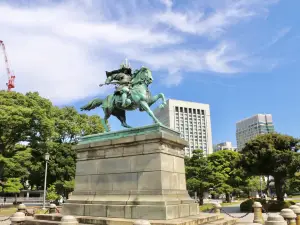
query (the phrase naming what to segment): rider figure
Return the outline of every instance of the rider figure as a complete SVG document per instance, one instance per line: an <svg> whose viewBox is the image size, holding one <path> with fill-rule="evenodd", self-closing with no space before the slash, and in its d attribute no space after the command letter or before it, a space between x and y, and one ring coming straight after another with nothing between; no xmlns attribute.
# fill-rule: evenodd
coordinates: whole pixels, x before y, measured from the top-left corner
<svg viewBox="0 0 300 225"><path fill-rule="evenodd" d="M130 99L127 99L128 94L130 90L129 89L130 84L132 77L132 70L126 59L125 64L123 63L121 64L120 69L111 71L111 72L106 71L106 74L107 78L105 82L105 84L109 84L110 83L114 80L118 81L118 85L115 92L116 94L121 95L122 101L122 107L126 107L130 105L131 103Z"/></svg>

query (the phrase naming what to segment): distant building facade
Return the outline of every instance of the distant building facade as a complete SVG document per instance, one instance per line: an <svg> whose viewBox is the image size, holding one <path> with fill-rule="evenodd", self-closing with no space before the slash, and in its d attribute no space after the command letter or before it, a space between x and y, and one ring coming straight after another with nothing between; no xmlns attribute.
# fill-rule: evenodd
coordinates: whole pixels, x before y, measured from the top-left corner
<svg viewBox="0 0 300 225"><path fill-rule="evenodd" d="M237 151L237 147L234 147L232 144L232 142L230 142L226 141L228 142L223 142L215 145L214 148L214 152L216 152L222 150L228 150Z"/></svg>
<svg viewBox="0 0 300 225"><path fill-rule="evenodd" d="M249 118L244 119L236 123L236 134L238 152L239 150L240 152L247 142L255 137L260 134L264 134L273 132L275 131L271 114L257 114Z"/></svg>
<svg viewBox="0 0 300 225"><path fill-rule="evenodd" d="M210 108L208 104L169 99L166 106L162 109L158 108L154 111L155 116L166 126L170 127L170 128L180 132L181 137L189 142L189 146L185 150L185 156L192 156L192 151L196 149L202 149L205 155L211 154L213 152L212 139L211 123L210 114Z"/></svg>

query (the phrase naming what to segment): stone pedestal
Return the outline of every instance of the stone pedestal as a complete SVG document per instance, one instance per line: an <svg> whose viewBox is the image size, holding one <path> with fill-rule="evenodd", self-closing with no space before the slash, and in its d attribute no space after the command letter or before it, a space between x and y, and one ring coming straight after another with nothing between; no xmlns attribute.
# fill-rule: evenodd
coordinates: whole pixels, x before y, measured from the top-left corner
<svg viewBox="0 0 300 225"><path fill-rule="evenodd" d="M116 218L160 220L172 219L197 215L199 212L198 204L191 199L186 190L186 181L184 163L184 154L183 149L188 143L184 140L180 138L179 133L168 128L157 125L149 126L83 137L79 143L75 148L78 157L76 166L75 189L71 197L63 207L63 215L71 215Z"/></svg>

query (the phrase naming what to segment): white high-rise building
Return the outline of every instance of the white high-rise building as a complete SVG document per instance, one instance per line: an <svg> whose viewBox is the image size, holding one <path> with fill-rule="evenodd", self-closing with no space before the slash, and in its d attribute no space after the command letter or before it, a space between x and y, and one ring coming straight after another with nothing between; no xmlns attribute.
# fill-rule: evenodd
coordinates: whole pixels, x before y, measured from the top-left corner
<svg viewBox="0 0 300 225"><path fill-rule="evenodd" d="M215 152L222 150L228 150L237 151L237 147L234 147L232 144L232 142L227 141L225 142L220 143L216 145L215 144L214 151Z"/></svg>
<svg viewBox="0 0 300 225"><path fill-rule="evenodd" d="M211 124L210 113L210 108L208 104L204 104L193 102L169 99L166 106L162 109L157 108L154 111L155 116L165 125L179 132L180 132L182 138L183 138L189 142L189 147L186 148L185 151L186 156L191 156L194 149L202 149L206 155L213 153L212 138Z"/></svg>
<svg viewBox="0 0 300 225"><path fill-rule="evenodd" d="M260 134L264 134L274 132L274 127L271 114L257 114L249 118L244 119L236 123L236 135L238 151L241 151L242 149L248 141Z"/></svg>

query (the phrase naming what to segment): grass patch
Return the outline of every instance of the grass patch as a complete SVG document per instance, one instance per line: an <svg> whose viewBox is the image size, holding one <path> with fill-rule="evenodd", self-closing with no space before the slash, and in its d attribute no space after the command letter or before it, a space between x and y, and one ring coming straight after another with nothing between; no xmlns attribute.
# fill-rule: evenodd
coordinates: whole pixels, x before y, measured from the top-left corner
<svg viewBox="0 0 300 225"><path fill-rule="evenodd" d="M212 203L206 203L208 204L204 204L200 206L199 207L200 211L202 211L202 212L211 210L214 206Z"/></svg>
<svg viewBox="0 0 300 225"><path fill-rule="evenodd" d="M235 201L237 202L225 203L221 203L222 206L229 206L234 205L238 205L243 201Z"/></svg>
<svg viewBox="0 0 300 225"><path fill-rule="evenodd" d="M35 212L35 214L45 214L48 210L47 208L46 210L40 209L36 209Z"/></svg>
<svg viewBox="0 0 300 225"><path fill-rule="evenodd" d="M17 210L17 208L3 208L1 209L0 210L0 216L10 216L16 212Z"/></svg>
<svg viewBox="0 0 300 225"><path fill-rule="evenodd" d="M297 195L293 196L287 196L290 198L299 198L300 200L300 195Z"/></svg>

